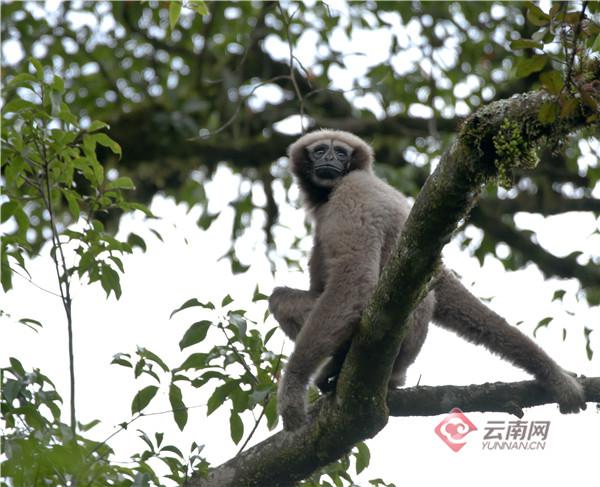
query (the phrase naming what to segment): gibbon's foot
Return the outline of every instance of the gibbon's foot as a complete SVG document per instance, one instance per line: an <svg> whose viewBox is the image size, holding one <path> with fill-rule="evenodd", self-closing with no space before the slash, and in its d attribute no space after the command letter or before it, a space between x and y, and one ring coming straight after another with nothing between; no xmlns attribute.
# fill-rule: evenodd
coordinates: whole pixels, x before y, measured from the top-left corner
<svg viewBox="0 0 600 487"><path fill-rule="evenodd" d="M393 389L398 388L400 388L404 386L406 381L406 376L405 371L401 373L396 375L397 374L392 374L388 387Z"/></svg>
<svg viewBox="0 0 600 487"><path fill-rule="evenodd" d="M306 390L301 381L295 380L295 376L284 376L283 381L280 386L278 393L278 409L283 421L283 426L286 431L293 431L301 427L307 420L305 397L306 395Z"/></svg>
<svg viewBox="0 0 600 487"><path fill-rule="evenodd" d="M297 401L290 401L284 400L282 404L280 404L280 414L282 418L284 430L289 431L294 431L298 429L307 422L307 417L304 402L300 403Z"/></svg>
<svg viewBox="0 0 600 487"><path fill-rule="evenodd" d="M572 413L576 413L586 409L585 392L583 387L571 373L566 371L559 370L556 375L552 377L546 382L546 386L554 395L559 405L560 412L564 414Z"/></svg>

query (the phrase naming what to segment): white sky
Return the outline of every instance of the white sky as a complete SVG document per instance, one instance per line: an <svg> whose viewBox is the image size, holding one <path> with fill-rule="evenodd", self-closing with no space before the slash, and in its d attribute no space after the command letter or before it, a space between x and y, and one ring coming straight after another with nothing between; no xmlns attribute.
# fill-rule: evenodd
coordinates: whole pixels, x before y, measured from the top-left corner
<svg viewBox="0 0 600 487"><path fill-rule="evenodd" d="M252 264L248 273L232 277L227 262L216 260L228 250L232 211L227 204L235 195L240 180L224 167L207 187L212 212L223 213L206 233L196 227L199 209L186 214L186 208L160 196L155 198L151 209L163 219L153 225L165 236L165 243L156 240L138 215L122 218L120 236L133 231L147 237L148 251L123 258L127 272L122 278L122 300L106 299L101 286L73 286L78 415L83 423L99 417L103 422L90 433L95 438L104 439L117 424L130 419L131 398L146 382L134 381L130 369L108 365L116 352L133 352L138 344L157 353L173 367L188 355L179 351L177 343L188 325L201 318L197 311L187 310L169 320L170 312L190 297L218 302L228 293L260 322L266 303L249 304L256 282L265 295L276 285L291 285L307 288L307 273L288 270L280 259L275 279L271 276L261 233L262 215L256 211L252 226L237 247L244 262ZM491 487L508 483L558 485L597 478L597 454L600 449L600 416L591 403L586 412L573 416L561 416L554 405L526 410L525 420L551 420L550 432L545 451L481 451L481 434L486 421L515 419L504 414L467 414L480 430L470 435L466 447L454 454L432 431L443 417L392 418L388 426L370 443L372 465L357 481L365 486L368 479L379 477L400 484L408 479L423 484L441 482L468 487L484 483ZM584 354L583 326L596 327L591 346L598 351L597 326L600 321L600 311L575 300L575 281L545 281L533 265L520 272L505 273L497 260L489 257L483 267L455 242L445 248L446 263L461 274L476 296L495 297L489 305L512 323L524 321L520 329L530 335L538 321L547 316L556 317L549 327L538 332L536 341L565 368L590 376L600 376L599 351L590 362ZM68 372L65 318L59 300L15 276L15 289L2 297L2 308L13 316L1 320L0 365L6 365L8 356L18 357L26 368L38 367L55 382L67 405L68 397ZM486 352L432 326L422 353L409 372L407 384L441 385L523 380L529 376ZM204 407L190 409L190 419L183 434L177 430L170 414L142 418L111 440L118 461L127 461L129 454L142 448L135 429L165 432L165 439L187 451L190 441L205 443L208 459L216 464L233 456L238 450L229 438L228 407L206 418ZM536 230L540 243L557 255L565 255L576 248L598 258L599 236L591 234L600 227L600 220L588 214L571 213L551 218L519 215L519 226ZM288 252L295 236L303 235L303 210L284 204L282 187L278 186L275 193L281 209L281 226L275 233L280 253ZM336 48L367 51L368 57L357 56L352 69L355 75L362 74L364 59L377 62L371 47L385 45L387 33L360 33L347 45L342 38ZM46 245L41 257L31 262L29 269L36 284L55 291L55 277ZM183 391L187 406L204 405L208 396L193 389ZM23 317L39 319L45 326L38 334L14 322ZM165 387L147 412L170 410ZM309 65L314 51L309 34L297 54ZM550 299L556 288L569 290L564 304ZM283 335L278 331L272 349L278 352ZM358 100L377 112L378 107L368 100ZM262 330L269 330L276 322L270 317ZM303 239L302 250L309 250L310 239ZM254 438L257 442L268 434L264 429ZM245 417L246 433L252 425L252 418ZM562 342L562 328L569 330L566 341ZM479 233L473 229L468 233L477 239ZM293 346L287 342L285 352L290 353Z"/></svg>

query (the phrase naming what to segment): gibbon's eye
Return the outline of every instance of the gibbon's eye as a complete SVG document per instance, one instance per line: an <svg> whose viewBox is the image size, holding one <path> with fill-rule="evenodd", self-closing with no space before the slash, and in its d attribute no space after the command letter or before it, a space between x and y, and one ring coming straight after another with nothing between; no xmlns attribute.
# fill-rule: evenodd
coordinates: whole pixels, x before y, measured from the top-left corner
<svg viewBox="0 0 600 487"><path fill-rule="evenodd" d="M348 158L348 155L347 150L341 147L335 147L334 149L336 157L339 159L337 160L344 160Z"/></svg>
<svg viewBox="0 0 600 487"><path fill-rule="evenodd" d="M313 152L313 155L318 158L321 158L326 152L327 147L322 145L320 145L315 148Z"/></svg>

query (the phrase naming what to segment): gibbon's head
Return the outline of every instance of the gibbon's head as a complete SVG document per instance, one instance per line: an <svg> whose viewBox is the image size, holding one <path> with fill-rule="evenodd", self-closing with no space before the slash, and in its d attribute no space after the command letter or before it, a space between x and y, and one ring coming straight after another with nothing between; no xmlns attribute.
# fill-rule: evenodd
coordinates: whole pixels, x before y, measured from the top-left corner
<svg viewBox="0 0 600 487"><path fill-rule="evenodd" d="M291 165L291 171L296 177L309 205L314 206L326 201L330 192L343 177L353 171L364 171L372 173L373 155L373 150L368 144L358 137L348 132L336 130L323 129L304 135L289 147L288 153Z"/></svg>

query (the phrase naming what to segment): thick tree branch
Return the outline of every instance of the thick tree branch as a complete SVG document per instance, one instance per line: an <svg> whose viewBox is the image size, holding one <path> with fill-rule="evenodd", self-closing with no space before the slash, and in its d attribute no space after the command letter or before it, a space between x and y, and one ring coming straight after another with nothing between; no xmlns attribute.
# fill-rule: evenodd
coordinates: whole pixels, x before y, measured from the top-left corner
<svg viewBox="0 0 600 487"><path fill-rule="evenodd" d="M555 401L547 391L535 381L521 381L523 382L505 383L499 382L465 386L420 386L390 391L388 395L388 405L391 416L432 416L446 413L456 406L465 412L477 411L482 412L505 412L522 417L522 408L555 403ZM579 382L584 386L588 402L600 402L600 378L579 378Z"/></svg>
<svg viewBox="0 0 600 487"><path fill-rule="evenodd" d="M564 278L577 278L583 287L600 286L600 267L594 264L580 265L574 256L557 257L546 250L523 233L499 219L494 217L485 209L487 203L471 212L471 222L480 227L495 240L502 241L521 253L528 259L536 263L546 276L556 276Z"/></svg>
<svg viewBox="0 0 600 487"><path fill-rule="evenodd" d="M534 194L526 192L519 193L515 198L499 199L486 199L485 208L491 213L495 215L502 214L513 214L519 212L525 212L538 213L547 216L559 214L572 211L585 212L592 212L596 214L600 214L600 199L585 196L580 198L569 198L554 191L550 193L538 193Z"/></svg>
<svg viewBox="0 0 600 487"><path fill-rule="evenodd" d="M324 397L307 425L292 433L282 431L211 471L208 480L193 476L187 485L202 486L290 485L344 454L358 441L374 436L386 424L389 414L387 399L387 386L395 357L405 332L407 318L423 295L438 265L442 248L450 239L459 221L466 217L484 183L495 174L496 149L495 138L507 120L517 125L521 136L529 144L535 144L543 137L564 137L567 133L585 125L588 114L581 110L578 115L559 124L541 125L536 115L544 102L556 101L543 92L533 92L495 103L483 108L466 120L457 139L443 157L435 172L429 177L414 204L394 255L389 262L358 328L338 380L335 395Z"/></svg>
<svg viewBox="0 0 600 487"><path fill-rule="evenodd" d="M374 118L371 120L347 118L346 119L336 118L315 118L316 127L325 127L349 131L363 137L377 135L411 136L412 137L429 135L431 119L406 116L407 115L396 115L380 120ZM463 119L458 118L440 118L434 119L438 131L450 133L455 133Z"/></svg>

